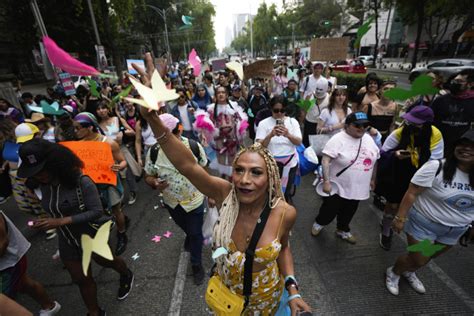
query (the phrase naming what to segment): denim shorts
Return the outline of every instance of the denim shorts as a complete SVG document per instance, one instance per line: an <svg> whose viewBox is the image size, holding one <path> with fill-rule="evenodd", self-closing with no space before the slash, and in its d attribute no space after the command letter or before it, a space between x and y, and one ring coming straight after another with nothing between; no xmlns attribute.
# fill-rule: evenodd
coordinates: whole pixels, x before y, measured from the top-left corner
<svg viewBox="0 0 474 316"><path fill-rule="evenodd" d="M467 230L468 226L451 227L438 223L432 221L420 213L419 211L412 207L409 212L408 219L404 226L404 232L408 234L418 241L426 240L435 241L442 244L449 245L456 245L459 239Z"/></svg>

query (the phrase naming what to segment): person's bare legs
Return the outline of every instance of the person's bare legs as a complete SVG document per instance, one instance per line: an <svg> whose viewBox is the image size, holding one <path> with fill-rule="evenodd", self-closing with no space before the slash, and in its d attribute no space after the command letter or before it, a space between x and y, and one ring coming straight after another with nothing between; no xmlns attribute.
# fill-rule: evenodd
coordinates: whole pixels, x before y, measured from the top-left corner
<svg viewBox="0 0 474 316"><path fill-rule="evenodd" d="M26 316L32 316L34 315L22 306L17 303L13 300L3 294L0 293L0 315L5 315Z"/></svg>
<svg viewBox="0 0 474 316"><path fill-rule="evenodd" d="M42 309L47 310L54 309L55 303L48 294L42 284L31 278L25 273L21 279L20 292L25 293L31 297L41 305Z"/></svg>

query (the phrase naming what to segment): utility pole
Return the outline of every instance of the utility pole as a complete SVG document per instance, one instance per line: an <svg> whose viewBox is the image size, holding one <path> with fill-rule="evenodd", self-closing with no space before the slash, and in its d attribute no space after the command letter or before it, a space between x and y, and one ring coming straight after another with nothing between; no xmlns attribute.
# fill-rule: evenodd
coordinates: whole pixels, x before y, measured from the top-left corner
<svg viewBox="0 0 474 316"><path fill-rule="evenodd" d="M87 0L89 10L91 17L92 25L93 27L97 45L101 45L101 42L97 26L93 9L92 5L91 0Z"/></svg>

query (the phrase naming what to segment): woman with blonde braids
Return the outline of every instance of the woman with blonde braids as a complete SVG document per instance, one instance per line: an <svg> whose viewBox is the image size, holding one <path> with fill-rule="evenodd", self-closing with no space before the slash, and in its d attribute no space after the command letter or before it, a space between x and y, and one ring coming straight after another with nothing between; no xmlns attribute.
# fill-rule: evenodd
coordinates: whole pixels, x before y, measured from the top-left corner
<svg viewBox="0 0 474 316"><path fill-rule="evenodd" d="M276 313L285 284L290 296L289 305L294 316L298 310L310 311L310 307L306 304L298 293L298 288L294 273L293 260L288 241L290 231L296 219L296 209L285 202L281 189L277 164L269 152L259 143L239 152L233 163L232 182L208 174L196 161L191 152L176 137L171 137L171 133L163 124L156 113L142 109L142 114L149 123L162 149L173 165L203 194L215 200L220 210L220 215L213 234L214 248L225 247L229 253L217 258L217 273L226 286L233 292L242 295L245 253L256 225L268 202L271 209L268 219L256 247L252 271L252 292L245 313L253 315L258 312L262 315L272 315ZM149 53L145 60L148 74L137 66L136 69L144 80L145 84L149 84L149 75L155 70Z"/></svg>

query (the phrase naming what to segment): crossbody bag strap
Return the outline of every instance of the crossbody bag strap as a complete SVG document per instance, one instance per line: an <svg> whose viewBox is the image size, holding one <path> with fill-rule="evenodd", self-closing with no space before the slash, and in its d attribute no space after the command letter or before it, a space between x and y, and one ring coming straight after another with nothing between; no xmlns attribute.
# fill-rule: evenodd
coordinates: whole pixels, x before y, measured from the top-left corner
<svg viewBox="0 0 474 316"><path fill-rule="evenodd" d="M360 141L357 154L355 158L351 163L336 174L336 177L338 177L354 164L357 160L359 156L361 147L362 139L361 137Z"/></svg>
<svg viewBox="0 0 474 316"><path fill-rule="evenodd" d="M78 185L76 187L76 192L79 204L79 210L82 212L84 212L86 208L85 206L82 189L81 184L82 179L84 176L85 175L81 175L79 179Z"/></svg>
<svg viewBox="0 0 474 316"><path fill-rule="evenodd" d="M271 209L268 200L265 207L265 208L260 217L254 230L248 247L245 252L244 274L243 285L243 294L245 298L244 311L249 303L250 296L252 291L252 271L255 252L256 246L260 238L265 226L269 216Z"/></svg>

